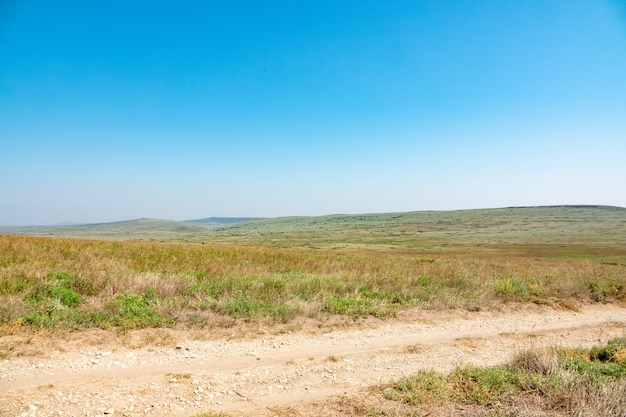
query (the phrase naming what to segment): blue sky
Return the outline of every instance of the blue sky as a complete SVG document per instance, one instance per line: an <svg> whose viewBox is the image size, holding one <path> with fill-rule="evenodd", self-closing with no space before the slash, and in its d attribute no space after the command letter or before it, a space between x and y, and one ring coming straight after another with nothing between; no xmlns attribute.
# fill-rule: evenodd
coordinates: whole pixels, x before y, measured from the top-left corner
<svg viewBox="0 0 626 417"><path fill-rule="evenodd" d="M0 2L0 225L52 224L65 221L100 222L149 217L180 220L213 216L276 216L482 208L518 205L599 204L626 206L626 7L622 1L557 0L323 1L109 1L105 2L12 0Z"/></svg>

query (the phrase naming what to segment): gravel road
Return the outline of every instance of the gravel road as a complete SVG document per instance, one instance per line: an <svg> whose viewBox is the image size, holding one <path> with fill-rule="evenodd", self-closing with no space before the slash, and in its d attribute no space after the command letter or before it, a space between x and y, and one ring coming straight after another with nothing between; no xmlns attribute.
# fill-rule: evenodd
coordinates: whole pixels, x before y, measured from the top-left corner
<svg viewBox="0 0 626 417"><path fill-rule="evenodd" d="M593 305L578 311L560 311L545 307L504 308L500 311L482 312L413 312L395 320L379 323L376 327L345 329L324 333L306 331L235 341L221 340L195 341L188 332L176 332L177 343L170 346L150 346L133 350L120 344L73 344L71 348L61 349L55 344L40 346L45 354L34 357L18 357L0 360L0 417L87 416L193 416L212 410L244 415L266 415L270 407L318 402L337 394L355 395L371 385L393 380L421 369L448 371L461 364L490 365L505 362L517 351L527 346L592 346L626 334L626 309L611 305Z"/></svg>

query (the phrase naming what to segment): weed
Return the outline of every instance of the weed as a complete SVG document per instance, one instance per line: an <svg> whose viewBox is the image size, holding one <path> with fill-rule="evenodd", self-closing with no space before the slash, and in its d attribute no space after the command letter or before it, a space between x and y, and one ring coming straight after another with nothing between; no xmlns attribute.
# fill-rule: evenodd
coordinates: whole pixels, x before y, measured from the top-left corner
<svg viewBox="0 0 626 417"><path fill-rule="evenodd" d="M607 345L603 346L597 346L591 349L589 353L590 359L593 361L604 362L608 362L623 363L623 353L626 349L626 337L612 339Z"/></svg>
<svg viewBox="0 0 626 417"><path fill-rule="evenodd" d="M529 295L527 285L523 282L518 280L512 279L506 279L504 280L500 280L495 282L495 293L506 301L517 301L521 302L528 301Z"/></svg>
<svg viewBox="0 0 626 417"><path fill-rule="evenodd" d="M129 329L153 327L159 327L166 323L167 319L155 311L154 308L159 301L154 292L149 292L145 294L128 294L122 293L115 298L113 305L117 313L113 318L114 323L124 329Z"/></svg>
<svg viewBox="0 0 626 417"><path fill-rule="evenodd" d="M444 400L450 398L452 391L444 375L433 371L420 371L412 376L403 378L395 384L384 389L384 395L387 399L401 402L413 405L432 402L436 400Z"/></svg>
<svg viewBox="0 0 626 417"><path fill-rule="evenodd" d="M449 382L454 386L456 398L463 403L471 403L483 405L500 402L504 393L515 391L519 384L519 377L515 374L502 367L493 367L489 368L475 367L467 367L454 371L448 378Z"/></svg>
<svg viewBox="0 0 626 417"><path fill-rule="evenodd" d="M110 326L111 318L107 313L98 311L79 311L74 309L64 308L62 305L55 308L50 308L44 312L40 311L35 311L27 314L22 317L23 322L35 327L48 328L63 324L67 327L71 328L88 327L97 327L106 328Z"/></svg>
<svg viewBox="0 0 626 417"><path fill-rule="evenodd" d="M350 296L340 297L331 295L325 298L325 311L335 314L344 314L352 316L355 318L370 316L369 315L382 318L396 315L396 308L392 305L388 305L383 302L360 296Z"/></svg>
<svg viewBox="0 0 626 417"><path fill-rule="evenodd" d="M609 301L612 299L622 299L626 296L626 292L624 292L624 284L611 279L611 280L595 281L589 282L589 290L591 294L592 300L599 302L604 302Z"/></svg>
<svg viewBox="0 0 626 417"><path fill-rule="evenodd" d="M56 309L64 307L76 307L82 302L82 296L71 288L72 278L68 273L58 273L53 276L51 282L35 288L26 298L27 301L36 306L43 307L47 309Z"/></svg>

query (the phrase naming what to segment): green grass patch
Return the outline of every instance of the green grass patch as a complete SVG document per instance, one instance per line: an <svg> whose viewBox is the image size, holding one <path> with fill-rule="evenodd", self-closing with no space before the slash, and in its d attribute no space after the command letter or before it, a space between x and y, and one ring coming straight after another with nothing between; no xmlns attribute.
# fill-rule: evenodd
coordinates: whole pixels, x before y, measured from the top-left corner
<svg viewBox="0 0 626 417"><path fill-rule="evenodd" d="M105 312L97 311L82 311L66 308L61 308L45 311L35 311L25 315L22 319L24 323L41 328L50 328L62 325L63 327L70 328L95 327L106 328L111 326L111 316Z"/></svg>
<svg viewBox="0 0 626 417"><path fill-rule="evenodd" d="M421 371L411 376L403 378L396 383L384 389L384 395L387 399L413 405L421 404L450 399L452 392L447 377L440 373L433 371Z"/></svg>
<svg viewBox="0 0 626 417"><path fill-rule="evenodd" d="M478 407L482 412L476 415L517 415L522 411L529 412L528 403L538 415L549 415L553 412L562 412L566 415L580 415L581 409L594 416L626 416L626 338L617 338L604 345L588 349L572 349L530 350L520 353L508 364L503 366L483 367L468 366L459 368L448 374L431 371L421 371L411 376L405 377L394 383L379 387L384 399L409 405L411 410L429 410L429 405L437 409L443 406ZM520 408L520 404L526 404L525 409ZM399 415L391 412L390 417Z"/></svg>
<svg viewBox="0 0 626 417"><path fill-rule="evenodd" d="M174 321L158 313L155 309L158 305L160 300L153 291L149 291L143 294L130 294L124 293L117 295L112 303L112 307L115 312L112 318L114 324L125 330L130 329L156 327L160 327L167 323Z"/></svg>
<svg viewBox="0 0 626 417"><path fill-rule="evenodd" d="M27 295L26 300L30 303L38 307L55 308L54 306L75 307L81 303L83 296L71 288L74 277L67 273L56 273L50 280L35 288Z"/></svg>
<svg viewBox="0 0 626 417"><path fill-rule="evenodd" d="M463 403L483 405L497 403L501 402L502 396L506 393L514 392L520 389L520 376L503 367L492 367L488 368L480 367L467 367L458 369L448 376L448 381L452 386L455 399Z"/></svg>
<svg viewBox="0 0 626 417"><path fill-rule="evenodd" d="M624 290L625 286L623 282L620 282L614 279L609 279L607 280L595 280L589 283L589 290L594 301L603 302L614 300L621 300L626 297L626 293Z"/></svg>
<svg viewBox="0 0 626 417"><path fill-rule="evenodd" d="M397 307L393 305L387 304L382 300L369 298L358 295L341 297L339 296L330 295L325 297L325 301L324 310L332 314L350 315L356 318L370 316L381 317L381 318L393 316L397 313Z"/></svg>

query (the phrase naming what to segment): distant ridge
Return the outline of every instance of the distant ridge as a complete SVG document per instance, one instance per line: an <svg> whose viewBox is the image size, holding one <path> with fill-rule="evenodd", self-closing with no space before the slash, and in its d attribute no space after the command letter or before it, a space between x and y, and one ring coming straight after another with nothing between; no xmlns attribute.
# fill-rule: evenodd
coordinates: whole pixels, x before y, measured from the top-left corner
<svg viewBox="0 0 626 417"><path fill-rule="evenodd" d="M141 218L137 219L103 223L85 224L71 226L67 226L64 228L89 229L115 229L122 228L132 230L134 229L139 230L152 231L156 230L161 231L172 231L179 232L201 230L196 226L177 221L148 218Z"/></svg>
<svg viewBox="0 0 626 417"><path fill-rule="evenodd" d="M264 219L260 217L210 217L208 218L196 219L190 220L186 220L183 222L208 227L206 226L217 227L224 226L239 223Z"/></svg>
<svg viewBox="0 0 626 417"><path fill-rule="evenodd" d="M392 247L421 245L425 242L454 242L458 243L479 242L492 244L496 242L550 243L569 244L576 242L606 244L626 244L626 208L603 205L568 205L509 207L479 209L351 214L336 214L320 216L299 216L268 218L246 217L212 217L183 221L144 218L117 222L63 226L27 227L2 227L0 233L6 234L104 239L180 241L191 242L217 242L251 244L267 244L310 247L317 246L345 247L346 243L358 247L372 244Z"/></svg>
<svg viewBox="0 0 626 417"><path fill-rule="evenodd" d="M75 237L93 238L114 239L120 238L129 239L139 239L150 236L170 236L203 231L207 229L197 225L182 222L158 219L143 218L137 219L112 222L87 224L67 225L47 226L13 227L9 229L0 229L12 234L25 235L48 236Z"/></svg>
<svg viewBox="0 0 626 417"><path fill-rule="evenodd" d="M111 222L83 224L69 224L45 226L10 227L0 227L0 233L23 235L69 237L105 239L136 239L143 240L147 239L172 240L208 232L208 231L260 219L248 217L211 217L202 219L183 221L178 221L149 218L143 218Z"/></svg>
<svg viewBox="0 0 626 417"><path fill-rule="evenodd" d="M621 207L616 206L596 205L592 205L580 204L578 205L555 205L533 206L510 206L505 208L514 209L520 209L539 208L537 209L546 208L563 208L586 209L624 209Z"/></svg>

